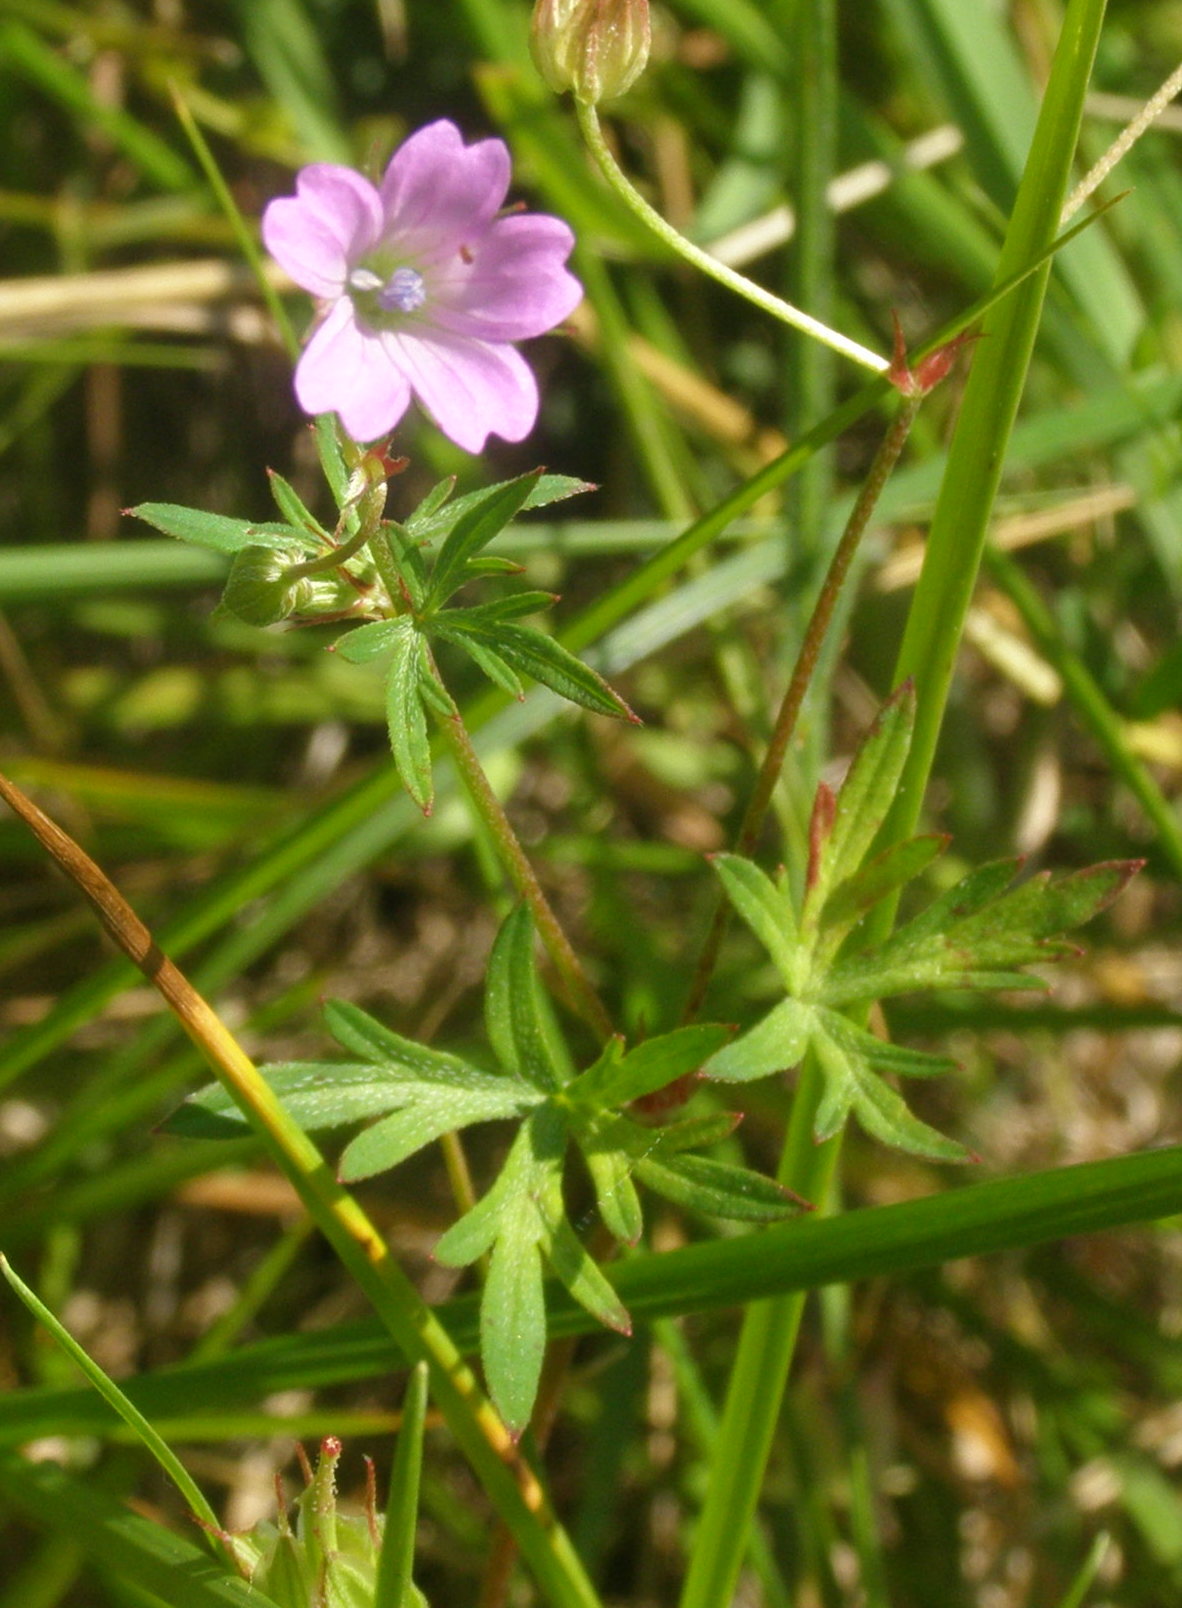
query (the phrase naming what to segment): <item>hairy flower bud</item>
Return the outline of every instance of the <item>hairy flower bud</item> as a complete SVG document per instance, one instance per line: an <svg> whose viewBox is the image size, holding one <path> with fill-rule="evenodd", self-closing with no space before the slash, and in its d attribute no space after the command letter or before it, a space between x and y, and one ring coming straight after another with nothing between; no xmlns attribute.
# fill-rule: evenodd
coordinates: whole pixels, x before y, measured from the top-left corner
<svg viewBox="0 0 1182 1608"><path fill-rule="evenodd" d="M647 64L651 38L648 0L536 0L532 23L531 46L537 67L549 86L559 93L571 89L578 99L592 104L621 95L633 84Z"/></svg>

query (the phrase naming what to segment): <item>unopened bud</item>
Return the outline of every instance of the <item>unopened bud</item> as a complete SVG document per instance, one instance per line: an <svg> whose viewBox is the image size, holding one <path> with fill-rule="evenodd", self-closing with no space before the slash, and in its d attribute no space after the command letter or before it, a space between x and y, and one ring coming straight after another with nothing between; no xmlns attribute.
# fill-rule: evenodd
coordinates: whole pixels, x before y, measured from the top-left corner
<svg viewBox="0 0 1182 1608"><path fill-rule="evenodd" d="M651 41L649 0L536 0L530 40L535 62L546 83L559 94L570 88L579 100L593 104L623 94L641 74L647 62Z"/></svg>

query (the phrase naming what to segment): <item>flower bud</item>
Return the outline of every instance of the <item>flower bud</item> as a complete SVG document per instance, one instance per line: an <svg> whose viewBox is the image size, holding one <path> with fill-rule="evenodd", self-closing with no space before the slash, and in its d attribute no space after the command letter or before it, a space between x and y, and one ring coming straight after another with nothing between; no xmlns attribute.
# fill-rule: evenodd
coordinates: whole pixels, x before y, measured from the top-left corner
<svg viewBox="0 0 1182 1608"><path fill-rule="evenodd" d="M536 0L531 31L531 46L537 67L549 86L559 93L571 89L578 99L592 104L623 94L639 76L647 63L651 38L648 0Z"/></svg>

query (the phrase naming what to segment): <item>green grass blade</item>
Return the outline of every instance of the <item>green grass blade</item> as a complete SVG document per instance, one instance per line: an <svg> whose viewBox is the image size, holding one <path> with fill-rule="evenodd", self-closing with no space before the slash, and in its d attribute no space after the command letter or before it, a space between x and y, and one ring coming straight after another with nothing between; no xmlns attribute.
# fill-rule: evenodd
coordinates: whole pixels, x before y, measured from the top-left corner
<svg viewBox="0 0 1182 1608"><path fill-rule="evenodd" d="M402 1421L391 1475L382 1548L375 1587L373 1608L409 1608L408 1595L414 1561L423 1435L428 1393L426 1366L420 1365L410 1373L402 1405Z"/></svg>
<svg viewBox="0 0 1182 1608"><path fill-rule="evenodd" d="M14 1453L0 1454L0 1492L9 1505L82 1548L119 1578L156 1594L176 1608L275 1608L275 1604L258 1589L222 1567L192 1543L101 1495L92 1485L84 1485L52 1462L32 1463Z"/></svg>
<svg viewBox="0 0 1182 1608"><path fill-rule="evenodd" d="M0 1253L0 1273L18 1298L86 1376L99 1394L125 1422L177 1487L193 1514L213 1537L218 1528L217 1517L182 1464L156 1430L65 1328L58 1319L16 1273L4 1255ZM222 1550L220 1541L215 1549Z"/></svg>
<svg viewBox="0 0 1182 1608"><path fill-rule="evenodd" d="M187 163L158 136L123 109L106 104L96 97L85 77L68 63L65 57L47 47L32 30L15 20L0 25L0 58L75 116L85 130L101 129L151 183L171 192L193 189L196 177Z"/></svg>
<svg viewBox="0 0 1182 1608"><path fill-rule="evenodd" d="M733 1238L706 1241L660 1254L638 1254L611 1267L611 1280L636 1321L715 1310L833 1284L914 1272L966 1257L1008 1253L1119 1227L1175 1218L1182 1209L1182 1147L1175 1146L1129 1156L965 1185L901 1204L858 1209L831 1217L808 1217ZM298 1387L311 1389L390 1373L390 1335L375 1319L319 1334L295 1334L244 1346L227 1359L160 1370L125 1382L125 1393L156 1421ZM95 1434L119 1420L91 1391L31 1388L0 1395L0 1445L16 1445L42 1434ZM595 1332L597 1324L560 1286L546 1290L551 1337ZM459 1348L472 1355L478 1347L478 1300L466 1296L435 1309Z"/></svg>
<svg viewBox="0 0 1182 1608"><path fill-rule="evenodd" d="M895 675L896 684L911 676L918 692L916 732L896 803L883 834L885 841L896 841L914 832L954 669L956 653L979 568L989 520L1040 319L1050 267L1041 268L991 311L984 321L929 536L924 566L915 592ZM1104 12L1104 0L1073 0L1065 19L1036 134L998 266L998 279L1015 273L1044 250L1053 238L1073 158L1086 89Z"/></svg>

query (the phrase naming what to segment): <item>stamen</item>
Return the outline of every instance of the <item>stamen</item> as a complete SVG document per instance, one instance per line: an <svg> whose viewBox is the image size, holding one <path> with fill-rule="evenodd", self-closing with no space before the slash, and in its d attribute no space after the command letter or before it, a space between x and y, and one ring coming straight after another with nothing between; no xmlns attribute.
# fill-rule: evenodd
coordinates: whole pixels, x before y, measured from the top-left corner
<svg viewBox="0 0 1182 1608"><path fill-rule="evenodd" d="M363 267L357 267L350 272L348 282L351 288L360 292L370 292L380 289L383 283L380 277L370 269Z"/></svg>
<svg viewBox="0 0 1182 1608"><path fill-rule="evenodd" d="M420 308L426 300L426 289L422 276L412 268L404 266L395 270L381 291L378 298L380 306L387 311L413 312Z"/></svg>

